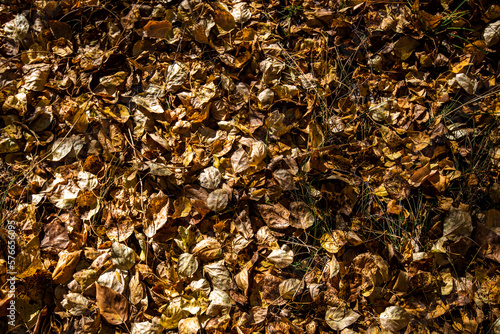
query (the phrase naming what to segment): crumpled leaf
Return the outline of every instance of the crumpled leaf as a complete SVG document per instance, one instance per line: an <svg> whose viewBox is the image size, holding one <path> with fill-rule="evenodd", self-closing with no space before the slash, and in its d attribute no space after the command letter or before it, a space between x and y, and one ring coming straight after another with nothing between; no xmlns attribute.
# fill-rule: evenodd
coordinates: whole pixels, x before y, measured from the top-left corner
<svg viewBox="0 0 500 334"><path fill-rule="evenodd" d="M221 245L216 238L208 237L198 242L193 248L191 252L203 261L209 261L217 259L222 253Z"/></svg>
<svg viewBox="0 0 500 334"><path fill-rule="evenodd" d="M235 275L234 280L238 287L239 288L243 291L244 295L247 295L250 284L250 280L249 282L250 277L248 268L243 268L239 273Z"/></svg>
<svg viewBox="0 0 500 334"><path fill-rule="evenodd" d="M23 87L27 90L37 91L41 91L43 90L50 72L50 64L40 64L25 65L23 68L24 75L23 80L24 78L24 83Z"/></svg>
<svg viewBox="0 0 500 334"><path fill-rule="evenodd" d="M293 175L289 170L285 169L279 169L273 172L273 176L283 189L283 190L288 191L296 189L295 182L293 176Z"/></svg>
<svg viewBox="0 0 500 334"><path fill-rule="evenodd" d="M201 329L201 325L197 317L191 317L180 320L178 324L178 328L179 334L198 334Z"/></svg>
<svg viewBox="0 0 500 334"><path fill-rule="evenodd" d="M213 287L222 290L228 290L231 286L232 279L229 272L225 266L223 260L208 264L203 267L204 271L209 277Z"/></svg>
<svg viewBox="0 0 500 334"><path fill-rule="evenodd" d="M343 231L338 230L334 230L330 232L332 233L325 233L321 238L321 246L330 253L334 253L332 254L338 253L347 242L346 233Z"/></svg>
<svg viewBox="0 0 500 334"><path fill-rule="evenodd" d="M131 326L131 334L157 334L161 329L160 324L159 326L159 321L155 322L143 321L145 322L134 322ZM156 317L154 318L158 319L158 317Z"/></svg>
<svg viewBox="0 0 500 334"><path fill-rule="evenodd" d="M267 154L267 147L265 143L261 141L255 140L256 141L252 141L252 143L250 147L250 166L255 166L259 164L259 163L263 161Z"/></svg>
<svg viewBox="0 0 500 334"><path fill-rule="evenodd" d="M132 98L132 102L139 106L143 108L147 111L154 114L162 114L166 111L164 109L158 100L158 99L152 96L143 96L137 95Z"/></svg>
<svg viewBox="0 0 500 334"><path fill-rule="evenodd" d="M485 29L483 35L483 37L485 41L487 46L490 47L496 44L500 41L500 20L490 23Z"/></svg>
<svg viewBox="0 0 500 334"><path fill-rule="evenodd" d="M231 306L231 300L228 294L223 290L218 288L214 288L211 292L209 296L210 304L206 312L210 316L214 316L225 313L227 314Z"/></svg>
<svg viewBox="0 0 500 334"><path fill-rule="evenodd" d="M49 197L50 202L54 203L54 206L60 209L68 209L72 208L81 190L76 185L72 183L68 185L60 184L54 189Z"/></svg>
<svg viewBox="0 0 500 334"><path fill-rule="evenodd" d="M83 147L83 143L82 139L78 136L74 135L74 136L63 138L56 139L52 145L51 155L49 156L51 161L59 161L69 155L74 156L72 155L77 155L82 148Z"/></svg>
<svg viewBox="0 0 500 334"><path fill-rule="evenodd" d="M85 190L92 190L97 187L98 183L97 177L93 174L85 171L80 171L78 175L78 179L77 183L80 189Z"/></svg>
<svg viewBox="0 0 500 334"><path fill-rule="evenodd" d="M232 10L231 13L233 17L235 22L239 24L242 24L250 20L252 15L250 8L247 3L243 2L239 2L234 5Z"/></svg>
<svg viewBox="0 0 500 334"><path fill-rule="evenodd" d="M275 94L274 93L271 89L267 88L260 92L257 97L259 102L258 107L259 105L259 109L266 109L271 107L274 101Z"/></svg>
<svg viewBox="0 0 500 334"><path fill-rule="evenodd" d="M9 37L15 40L19 41L23 40L26 36L28 32L30 26L29 22L23 14L18 14L10 21L6 23L4 27L4 31L7 35Z"/></svg>
<svg viewBox="0 0 500 334"><path fill-rule="evenodd" d="M190 277L197 271L198 267L198 262L196 258L192 254L186 253L182 253L179 257L177 268L177 272L180 277L183 278Z"/></svg>
<svg viewBox="0 0 500 334"><path fill-rule="evenodd" d="M167 68L167 72L165 77L166 87L165 87L167 92L174 92L178 90L186 80L188 76L189 72L187 67L184 63L176 62Z"/></svg>
<svg viewBox="0 0 500 334"><path fill-rule="evenodd" d="M130 216L126 210L123 210L114 206L106 207L108 213L105 225L106 230L106 234L110 240L120 242L127 240L132 234L134 230L133 222ZM99 209L99 205L97 204L96 208L90 211L95 211ZM87 192L84 194L92 194Z"/></svg>
<svg viewBox="0 0 500 334"><path fill-rule="evenodd" d="M459 85L469 94L474 94L476 87L477 83L474 82L470 77L463 73L459 73L456 75L456 79Z"/></svg>
<svg viewBox="0 0 500 334"><path fill-rule="evenodd" d="M270 59L266 59L259 63L259 68L262 73L263 77L262 76L263 81L269 84L272 83L278 83L280 76L281 72L285 69L286 65L282 62L276 59L272 58Z"/></svg>
<svg viewBox="0 0 500 334"><path fill-rule="evenodd" d="M85 297L78 293L70 292L68 294L64 295L64 299L61 301L61 305L73 316L80 316L86 313L89 313L90 311L88 307L89 305L89 300Z"/></svg>
<svg viewBox="0 0 500 334"><path fill-rule="evenodd" d="M70 242L68 230L65 225L58 221L59 220L55 220L50 223L46 224L43 228L44 233L44 237L41 241L40 248L45 251L53 251L59 253L60 256L65 253L60 253L67 248Z"/></svg>
<svg viewBox="0 0 500 334"><path fill-rule="evenodd" d="M178 297L168 304L168 305L161 316L160 323L161 326L166 329L173 329L177 328L179 323L181 319L185 318L186 313L181 307L181 299L182 298Z"/></svg>
<svg viewBox="0 0 500 334"><path fill-rule="evenodd" d="M212 166L211 167L205 168L202 173L201 173L199 178L201 186L207 189L216 189L220 183L222 175L218 169Z"/></svg>
<svg viewBox="0 0 500 334"><path fill-rule="evenodd" d="M59 253L59 259L55 269L54 269L52 274L52 278L54 282L60 284L64 284L73 278L73 274L80 259L81 251L69 252L65 250Z"/></svg>
<svg viewBox="0 0 500 334"><path fill-rule="evenodd" d="M121 294L125 291L128 281L128 272L123 270L111 268L107 271L101 274L97 280L97 283L101 285L111 289L116 292Z"/></svg>

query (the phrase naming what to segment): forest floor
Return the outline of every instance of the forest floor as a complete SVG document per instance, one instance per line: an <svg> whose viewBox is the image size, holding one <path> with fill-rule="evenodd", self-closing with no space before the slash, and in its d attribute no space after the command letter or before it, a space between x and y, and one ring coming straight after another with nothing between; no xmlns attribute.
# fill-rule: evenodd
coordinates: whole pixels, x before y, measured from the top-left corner
<svg viewBox="0 0 500 334"><path fill-rule="evenodd" d="M495 0L365 1L216 1L5 0L0 3L0 317L0 333L236 333L500 333L500 85L500 7Z"/></svg>

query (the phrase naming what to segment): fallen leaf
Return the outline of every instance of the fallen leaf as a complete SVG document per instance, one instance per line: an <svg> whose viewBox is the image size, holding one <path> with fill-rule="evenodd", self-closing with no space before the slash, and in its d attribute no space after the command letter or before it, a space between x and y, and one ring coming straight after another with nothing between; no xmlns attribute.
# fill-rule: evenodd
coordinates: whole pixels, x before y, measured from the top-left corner
<svg viewBox="0 0 500 334"><path fill-rule="evenodd" d="M197 271L198 267L198 262L196 258L191 254L187 253L182 253L179 257L177 268L178 275L182 278L190 277Z"/></svg>
<svg viewBox="0 0 500 334"><path fill-rule="evenodd" d="M58 262L52 274L52 278L54 282L60 284L64 284L73 278L73 274L80 259L81 251L67 252L69 251L62 251L59 255Z"/></svg>
<svg viewBox="0 0 500 334"><path fill-rule="evenodd" d="M210 209L211 210L217 212L223 211L227 206L229 202L229 198L228 194L225 190L221 189L217 189L208 195L207 200L207 205Z"/></svg>
<svg viewBox="0 0 500 334"><path fill-rule="evenodd" d="M207 189L216 189L220 183L222 175L218 169L212 166L211 167L205 168L201 174L200 174L199 178L201 186Z"/></svg>
<svg viewBox="0 0 500 334"><path fill-rule="evenodd" d="M313 212L309 208L304 202L292 202L290 205L290 225L296 228L301 229L306 229L314 225L315 219Z"/></svg>
<svg viewBox="0 0 500 334"><path fill-rule="evenodd" d="M490 23L485 29L483 35L483 37L485 41L487 46L490 47L494 45L499 42L500 38L500 21L495 21L497 22Z"/></svg>
<svg viewBox="0 0 500 334"><path fill-rule="evenodd" d="M278 249L271 251L271 252L267 257L268 260L277 267L281 269L286 267L293 263L293 252L285 250L286 249Z"/></svg>
<svg viewBox="0 0 500 334"><path fill-rule="evenodd" d="M226 6L222 3L218 2L215 4L216 8L214 10L213 14L215 23L225 31L229 31L235 28L236 24L235 20L232 14L228 11Z"/></svg>
<svg viewBox="0 0 500 334"><path fill-rule="evenodd" d="M172 30L172 24L168 21L158 21L150 20L144 27L145 36L148 37L153 38L157 38L161 39L166 38L167 34Z"/></svg>
<svg viewBox="0 0 500 334"><path fill-rule="evenodd" d="M280 295L285 299L293 299L302 292L303 286L304 285L302 280L293 278L292 279L288 279L280 283L279 288Z"/></svg>
<svg viewBox="0 0 500 334"><path fill-rule="evenodd" d="M470 214L459 209L452 207L450 210L448 215L444 221L443 228L443 236L451 240L457 240L461 236L470 236L473 230L472 221Z"/></svg>
<svg viewBox="0 0 500 334"><path fill-rule="evenodd" d="M380 314L380 319L381 327L385 330L389 330L395 332L400 330L406 327L410 320L410 314L404 309L398 306L391 306L386 308L384 312Z"/></svg>
<svg viewBox="0 0 500 334"><path fill-rule="evenodd" d="M265 222L270 228L283 229L287 228L290 224L289 223L290 212L284 207L279 203L273 206L265 204L258 204L257 209L259 213L262 217Z"/></svg>
<svg viewBox="0 0 500 334"><path fill-rule="evenodd" d="M334 330L338 331L342 330L355 323L360 316L359 314L350 309L345 306L340 306L338 307L329 307L326 312L325 319L326 323Z"/></svg>
<svg viewBox="0 0 500 334"><path fill-rule="evenodd" d="M233 169L235 173L241 173L247 170L250 166L250 158L246 152L243 148L239 148L239 149L235 151L231 157L231 164Z"/></svg>
<svg viewBox="0 0 500 334"><path fill-rule="evenodd" d="M124 296L114 291L110 288L104 287L97 283L96 286L96 298L100 313L107 322L112 325L120 325L128 320L129 312L129 307L128 302Z"/></svg>
<svg viewBox="0 0 500 334"><path fill-rule="evenodd" d="M112 260L116 267L122 269L127 270L131 269L134 265L136 261L136 255L133 249L125 245L118 242L112 242L111 252Z"/></svg>

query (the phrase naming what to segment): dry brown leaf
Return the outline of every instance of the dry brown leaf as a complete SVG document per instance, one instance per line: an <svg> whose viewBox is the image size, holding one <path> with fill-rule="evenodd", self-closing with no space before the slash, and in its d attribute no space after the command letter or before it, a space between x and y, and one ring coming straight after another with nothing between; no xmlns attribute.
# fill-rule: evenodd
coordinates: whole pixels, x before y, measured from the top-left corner
<svg viewBox="0 0 500 334"><path fill-rule="evenodd" d="M144 234L150 238L154 236L157 232L160 229L167 223L168 219L168 213L170 206L170 201L168 197L160 191L159 193L152 195L148 203L146 218L143 222Z"/></svg>
<svg viewBox="0 0 500 334"><path fill-rule="evenodd" d="M324 234L321 238L321 246L327 251L334 254L339 252L342 248L347 242L346 232L338 230L334 230L330 233Z"/></svg>
<svg viewBox="0 0 500 334"><path fill-rule="evenodd" d="M461 236L470 236L473 230L472 221L470 214L459 209L452 207L449 212L448 217L444 220L443 229L443 236L451 240L455 240Z"/></svg>
<svg viewBox="0 0 500 334"><path fill-rule="evenodd" d="M78 251L70 252L66 251L62 251L59 255L59 259L57 264L52 274L52 278L54 282L60 284L64 284L73 278L73 274L80 259L81 250Z"/></svg>
<svg viewBox="0 0 500 334"><path fill-rule="evenodd" d="M410 314L404 309L398 306L391 306L386 308L384 312L380 314L380 321L382 329L393 331L393 332L398 331L406 327L410 320Z"/></svg>
<svg viewBox="0 0 500 334"><path fill-rule="evenodd" d="M304 283L301 279L292 278L284 281L280 283L279 288L280 295L285 299L293 299L302 292L304 284Z"/></svg>
<svg viewBox="0 0 500 334"><path fill-rule="evenodd" d="M231 157L231 164L233 169L235 173L241 173L247 170L250 166L250 158L246 152L243 148L239 148L239 149L235 151Z"/></svg>
<svg viewBox="0 0 500 334"><path fill-rule="evenodd" d="M268 261L275 265L277 267L281 269L286 267L293 263L293 253L291 250L287 250L286 247L282 247L282 249L276 249L272 251L271 252L267 257Z"/></svg>
<svg viewBox="0 0 500 334"><path fill-rule="evenodd" d="M100 313L107 322L112 325L119 325L127 321L129 316L129 307L127 299L123 295L118 293L107 287L102 286L97 283L96 286L96 298Z"/></svg>
<svg viewBox="0 0 500 334"><path fill-rule="evenodd" d="M174 209L175 211L172 217L174 219L187 217L188 216L190 212L192 207L190 199L186 197L180 197L174 201Z"/></svg>
<svg viewBox="0 0 500 334"><path fill-rule="evenodd" d="M228 10L224 3L220 3L222 2L218 2L215 4L216 8L214 10L213 14L215 23L221 28L226 31L229 31L235 28L236 26L235 18L233 16Z"/></svg>
<svg viewBox="0 0 500 334"><path fill-rule="evenodd" d="M500 41L500 21L495 21L497 22L490 23L485 29L483 35L483 37L485 41L487 46L490 47L496 44Z"/></svg>
<svg viewBox="0 0 500 334"><path fill-rule="evenodd" d="M315 219L313 212L309 208L304 202L292 202L290 205L290 225L296 228L301 229L306 229L314 225Z"/></svg>
<svg viewBox="0 0 500 334"><path fill-rule="evenodd" d="M337 307L330 307L327 311L325 317L326 323L334 330L340 331L355 323L360 316L359 314L350 309L345 306L341 306Z"/></svg>
<svg viewBox="0 0 500 334"><path fill-rule="evenodd" d="M282 205L279 203L273 206L265 204L258 204L257 209L259 213L267 225L271 228L280 229L284 229L290 226L289 220L290 216L290 212Z"/></svg>
<svg viewBox="0 0 500 334"><path fill-rule="evenodd" d="M228 290L231 286L232 280L229 272L225 266L223 260L208 264L203 267L204 271L209 277L213 287L222 290Z"/></svg>
<svg viewBox="0 0 500 334"><path fill-rule="evenodd" d="M273 172L273 176L278 182L282 188L283 190L288 191L296 189L295 182L293 175L289 170L285 169L279 169Z"/></svg>
<svg viewBox="0 0 500 334"><path fill-rule="evenodd" d="M217 212L223 211L227 206L229 202L229 197L228 192L222 189L217 189L208 195L207 200L207 205L210 210Z"/></svg>
<svg viewBox="0 0 500 334"><path fill-rule="evenodd" d="M186 253L182 253L179 257L177 268L177 272L179 276L179 277L184 278L190 277L197 271L198 267L198 262L196 258L192 254Z"/></svg>
<svg viewBox="0 0 500 334"><path fill-rule="evenodd" d="M199 242L193 247L192 252L195 255L203 261L211 261L219 258L222 254L221 244L216 239L211 237L207 237Z"/></svg>
<svg viewBox="0 0 500 334"><path fill-rule="evenodd" d="M151 38L157 38L161 39L166 38L168 33L172 30L172 24L168 21L157 21L151 20L145 25L143 29L144 29L145 36Z"/></svg>
<svg viewBox="0 0 500 334"><path fill-rule="evenodd" d="M207 189L216 189L220 183L222 178L220 171L216 168L212 166L211 167L205 168L202 173L201 173L199 178L201 186Z"/></svg>

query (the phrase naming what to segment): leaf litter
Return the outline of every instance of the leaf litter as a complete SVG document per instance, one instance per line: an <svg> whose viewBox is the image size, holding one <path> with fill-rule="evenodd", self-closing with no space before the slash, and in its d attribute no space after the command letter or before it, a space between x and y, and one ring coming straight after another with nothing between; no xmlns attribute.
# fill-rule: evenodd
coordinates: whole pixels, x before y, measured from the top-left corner
<svg viewBox="0 0 500 334"><path fill-rule="evenodd" d="M500 7L493 1L390 2L214 1L150 2L70 1L4 1L0 6L0 98L1 244L7 245L10 225L17 233L14 263L3 246L0 261L0 317L5 318L13 299L6 282L7 272L16 272L16 328L1 322L0 332L19 333L157 333L175 331L182 333L325 333L333 330L343 333L456 333L500 332L499 262L500 222L500 158L498 64L496 55L500 50Z"/></svg>

